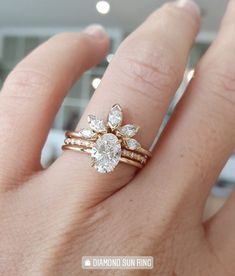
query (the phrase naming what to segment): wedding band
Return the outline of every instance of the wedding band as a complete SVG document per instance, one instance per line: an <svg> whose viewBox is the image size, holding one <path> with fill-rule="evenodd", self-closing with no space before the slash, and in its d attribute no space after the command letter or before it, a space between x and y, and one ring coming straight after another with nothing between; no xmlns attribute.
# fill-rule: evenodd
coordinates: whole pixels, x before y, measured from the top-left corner
<svg viewBox="0 0 235 276"><path fill-rule="evenodd" d="M63 149L70 149L73 147L75 151L77 148L77 151L82 151L83 148L84 149L88 149L87 153L91 153L92 152L88 150L91 149L92 149L95 143L95 141L92 141L79 138L71 138L66 138L64 142L65 144L63 147ZM122 157L125 157L136 161L142 163L140 164L145 164L147 160L147 158L141 154L137 152L132 151L127 149L122 149L121 154ZM68 133L65 134L67 134L66 136L68 137ZM81 150L79 150L80 148Z"/></svg>
<svg viewBox="0 0 235 276"><path fill-rule="evenodd" d="M88 148L84 148L75 146L67 145L63 145L63 150L72 150L80 152L85 153L91 154L92 153L92 149ZM138 168L143 168L143 164L140 163L140 162L132 160L133 159L129 159L124 157L120 157L120 162L126 163L126 164L134 166Z"/></svg>
<svg viewBox="0 0 235 276"><path fill-rule="evenodd" d="M108 115L107 124L102 120L93 115L88 115L88 122L91 129L83 129L77 132L73 131L69 131L65 133L66 138L65 143L62 147L63 150L70 150L87 153L91 155L92 165L99 173L107 173L113 171L120 161L138 168L143 168L151 156L151 152L143 148L142 148L139 142L133 138L140 128L136 125L128 124L122 126L123 117L123 113L119 104L115 104L111 109Z"/></svg>
<svg viewBox="0 0 235 276"><path fill-rule="evenodd" d="M66 137L71 138L79 138L77 139L81 138L81 136L80 132L71 131L67 131L65 134ZM151 157L151 152L141 147L136 147L136 149L135 148L131 148L136 150L136 152L137 152L143 155L145 155L149 157ZM97 138L90 138L89 141L96 141ZM124 147L128 149L127 145L125 144L124 143ZM134 140L133 138L132 140ZM75 141L74 143L76 143ZM132 142L133 144L133 141Z"/></svg>

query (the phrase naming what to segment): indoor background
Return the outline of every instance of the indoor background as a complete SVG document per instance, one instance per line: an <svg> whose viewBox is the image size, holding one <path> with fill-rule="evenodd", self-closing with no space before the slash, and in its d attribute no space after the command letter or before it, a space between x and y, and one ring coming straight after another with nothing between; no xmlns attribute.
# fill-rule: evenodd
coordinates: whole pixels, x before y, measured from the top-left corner
<svg viewBox="0 0 235 276"><path fill-rule="evenodd" d="M45 166L51 163L61 152L60 147L64 138L64 131L70 129L74 128L89 100L100 81L103 74L118 46L125 37L133 30L153 11L166 1L154 0L109 0L105 1L85 0L42 0L38 1L32 0L23 0L19 1L7 0L0 0L0 88L5 78L19 60L49 37L56 33L66 31L78 31L88 25L95 23L99 23L106 27L111 39L111 44L110 51L101 64L87 72L83 76L70 91L58 113L51 130L42 156L42 161ZM181 96L187 84L192 77L196 63L206 50L215 37L222 16L226 8L227 1L219 0L196 0L201 8L202 18L202 27L190 55L182 84L178 91L165 119L164 125L170 116L175 105ZM226 196L235 182L235 156L233 155L228 162L213 190L213 194L220 197Z"/></svg>

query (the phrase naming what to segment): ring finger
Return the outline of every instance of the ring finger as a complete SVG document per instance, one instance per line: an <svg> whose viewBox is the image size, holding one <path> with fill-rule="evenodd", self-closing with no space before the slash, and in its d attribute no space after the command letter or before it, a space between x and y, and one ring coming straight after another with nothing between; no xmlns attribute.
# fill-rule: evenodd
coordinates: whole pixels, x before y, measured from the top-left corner
<svg viewBox="0 0 235 276"><path fill-rule="evenodd" d="M189 51L197 33L199 25L199 12L197 6L190 1L176 1L178 2L168 3L154 13L132 34L123 42L112 61L101 83L90 102L78 126L79 130L87 125L86 119L88 114L94 114L101 118L105 118L110 108L113 104L118 103L124 108L124 115L125 123L135 123L141 126L141 131L137 138L141 143L144 148L148 148L153 140L160 125L170 102L182 79ZM53 173L57 173L58 182L64 183L64 171L66 168L66 186L76 183L80 180L80 191L88 192L90 195L95 194L95 200L100 201L120 188L133 178L136 168L122 164L117 167L114 172L108 175L99 174L90 168L90 161L87 156L70 151L66 151L48 171ZM78 168L82 168L80 173L78 173Z"/></svg>

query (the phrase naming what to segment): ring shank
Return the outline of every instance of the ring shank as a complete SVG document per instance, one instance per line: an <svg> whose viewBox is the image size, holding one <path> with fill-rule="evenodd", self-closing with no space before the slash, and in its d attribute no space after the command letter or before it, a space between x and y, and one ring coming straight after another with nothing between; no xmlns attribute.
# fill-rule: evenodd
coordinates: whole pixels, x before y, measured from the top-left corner
<svg viewBox="0 0 235 276"><path fill-rule="evenodd" d="M72 150L85 153L90 154L91 154L91 148L86 148L73 145L63 145L62 148L64 150ZM143 165L139 162L135 161L125 157L121 157L120 160L120 161L129 165L135 166L135 167L139 168L143 168Z"/></svg>
<svg viewBox="0 0 235 276"><path fill-rule="evenodd" d="M151 153L150 151L145 149L141 147L142 148L139 148L135 150L132 151L134 151L150 158L151 157ZM72 131L67 131L65 134L66 137L72 138L76 138L81 139L81 137L78 132ZM97 139L95 138L91 139L88 140L92 141L94 141Z"/></svg>

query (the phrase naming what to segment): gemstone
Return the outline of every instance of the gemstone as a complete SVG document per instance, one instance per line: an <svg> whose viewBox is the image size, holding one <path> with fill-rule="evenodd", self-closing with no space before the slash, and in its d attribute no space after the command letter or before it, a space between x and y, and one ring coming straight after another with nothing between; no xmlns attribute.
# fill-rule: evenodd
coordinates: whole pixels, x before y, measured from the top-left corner
<svg viewBox="0 0 235 276"><path fill-rule="evenodd" d="M93 115L89 115L88 117L88 121L90 128L94 131L99 133L103 133L106 132L106 129L104 121L100 119Z"/></svg>
<svg viewBox="0 0 235 276"><path fill-rule="evenodd" d="M114 168L118 165L121 155L121 145L118 139L114 134L109 133L103 135L99 138L98 138L96 142L92 148L91 154L92 160L92 164L98 172L103 173L107 173L113 171Z"/></svg>
<svg viewBox="0 0 235 276"><path fill-rule="evenodd" d="M110 127L112 130L120 126L122 122L123 115L122 114L122 110L120 106L120 105L117 104L113 106L110 111L108 117L108 123Z"/></svg>
<svg viewBox="0 0 235 276"><path fill-rule="evenodd" d="M75 139L71 139L70 142L73 146L75 143Z"/></svg>
<svg viewBox="0 0 235 276"><path fill-rule="evenodd" d="M78 132L79 137L84 138L90 139L95 137L96 135L96 133L90 129L83 129Z"/></svg>
<svg viewBox="0 0 235 276"><path fill-rule="evenodd" d="M125 142L128 149L133 150L139 149L141 147L140 143L136 140L132 138L129 138L125 139Z"/></svg>
<svg viewBox="0 0 235 276"><path fill-rule="evenodd" d="M136 136L134 135L138 132L139 128L139 127L135 125L134 125L129 124L125 125L119 129L119 133L120 132L122 136L132 138L130 137Z"/></svg>
<svg viewBox="0 0 235 276"><path fill-rule="evenodd" d="M64 144L70 144L71 140L70 138L66 138L64 142L66 143Z"/></svg>

